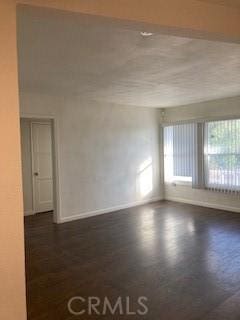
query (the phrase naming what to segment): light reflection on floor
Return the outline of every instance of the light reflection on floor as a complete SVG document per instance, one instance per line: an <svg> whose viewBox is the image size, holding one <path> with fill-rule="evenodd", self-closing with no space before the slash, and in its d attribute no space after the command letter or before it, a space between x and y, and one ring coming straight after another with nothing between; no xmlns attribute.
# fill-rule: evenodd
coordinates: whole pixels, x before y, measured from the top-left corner
<svg viewBox="0 0 240 320"><path fill-rule="evenodd" d="M235 230L226 226L215 224L207 224L196 221L192 215L185 215L184 218L179 214L165 213L162 217L157 214L155 210L149 208L141 211L139 222L135 229L137 235L139 252L139 258L138 262L144 266L148 266L157 261L164 261L165 266L169 268L169 272L178 272L177 270L183 271L182 275L182 279L193 279L193 281L197 281L199 274L205 274L209 282L213 286L223 287L227 290L231 290L231 286L234 285L234 281L240 282L240 234L237 229ZM191 271L191 263L198 264ZM229 261L230 256L232 261L226 265L225 258ZM184 267L187 261L189 261L189 268ZM197 252L194 250L198 248ZM197 223L198 229L196 227Z"/></svg>
<svg viewBox="0 0 240 320"><path fill-rule="evenodd" d="M155 214L154 210L147 210L141 213L140 222L141 220L139 231L139 239L141 247L144 251L146 259L158 255L164 256L167 264L171 267L175 266L182 258L181 249L178 245L179 237L183 236L188 237L193 237L195 233L195 228L194 221L190 216L186 222L182 223L180 219L175 217L170 214L165 216L162 222L162 228L158 229L155 224L157 217ZM161 252L156 252L156 250L159 250L159 242L163 242L164 246L161 250Z"/></svg>

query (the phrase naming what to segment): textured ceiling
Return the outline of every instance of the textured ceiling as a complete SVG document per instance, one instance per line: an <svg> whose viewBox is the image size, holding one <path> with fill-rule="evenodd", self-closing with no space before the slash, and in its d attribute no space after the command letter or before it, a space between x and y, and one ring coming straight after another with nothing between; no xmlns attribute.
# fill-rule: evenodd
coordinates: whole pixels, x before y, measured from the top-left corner
<svg viewBox="0 0 240 320"><path fill-rule="evenodd" d="M240 45L191 39L155 34L149 38L142 38L140 32L102 23L83 23L81 16L66 14L61 12L52 14L44 10L34 9L27 9L23 7L18 12L19 77L21 90L31 90L52 93L76 94L91 99L107 102L130 105L156 107L168 107L221 98L240 95Z"/></svg>

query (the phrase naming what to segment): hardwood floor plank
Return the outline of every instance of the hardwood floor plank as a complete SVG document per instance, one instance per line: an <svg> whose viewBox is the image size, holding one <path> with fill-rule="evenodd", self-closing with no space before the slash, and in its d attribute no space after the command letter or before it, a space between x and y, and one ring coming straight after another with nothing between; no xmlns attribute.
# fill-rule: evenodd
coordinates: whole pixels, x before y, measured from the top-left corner
<svg viewBox="0 0 240 320"><path fill-rule="evenodd" d="M240 291L238 291L238 292L226 300L222 303L213 311L204 318L207 320L239 320L240 318Z"/></svg>
<svg viewBox="0 0 240 320"><path fill-rule="evenodd" d="M240 214L166 201L151 204L94 217L58 225L52 223L52 213L26 217L25 223L28 320L46 320L99 319L99 315L84 315L84 317L77 317L70 314L67 308L67 304L70 298L79 295L84 297L95 296L102 298L107 297L114 301L119 297L130 297L133 307L137 308L137 300L139 296L147 296L149 312L146 316L130 315L113 316L107 313L103 319L130 319L194 320L239 319L240 277Z"/></svg>

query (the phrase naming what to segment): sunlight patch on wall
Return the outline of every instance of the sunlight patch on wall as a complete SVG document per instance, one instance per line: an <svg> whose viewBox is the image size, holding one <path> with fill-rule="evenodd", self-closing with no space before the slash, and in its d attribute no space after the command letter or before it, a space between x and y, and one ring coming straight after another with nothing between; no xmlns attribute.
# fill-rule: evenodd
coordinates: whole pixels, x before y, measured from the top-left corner
<svg viewBox="0 0 240 320"><path fill-rule="evenodd" d="M148 195L153 189L153 175L152 158L150 157L143 162L142 163L139 168L138 179L138 188L141 196L143 197Z"/></svg>

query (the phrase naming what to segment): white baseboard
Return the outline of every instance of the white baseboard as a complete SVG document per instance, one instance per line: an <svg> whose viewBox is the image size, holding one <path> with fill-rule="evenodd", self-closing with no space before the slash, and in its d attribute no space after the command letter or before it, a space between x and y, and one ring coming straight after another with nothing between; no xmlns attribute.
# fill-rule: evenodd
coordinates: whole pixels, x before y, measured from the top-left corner
<svg viewBox="0 0 240 320"><path fill-rule="evenodd" d="M234 207L210 203L208 203L201 201L191 200L182 198L174 197L166 197L165 200L177 202L189 204L210 208L227 211L233 212L240 213L240 208L236 207Z"/></svg>
<svg viewBox="0 0 240 320"><path fill-rule="evenodd" d="M60 217L59 222L59 223L63 223L86 218L95 216L108 213L114 212L120 210L138 206L146 204L163 200L163 197L157 197L146 200L138 201L133 203L122 205L121 205L99 210L80 213L75 214L68 217Z"/></svg>
<svg viewBox="0 0 240 320"><path fill-rule="evenodd" d="M233 212L240 213L240 208L216 204L214 203L208 203L201 201L191 200L182 198L172 197L162 198L164 197L156 197L150 199L134 202L129 204L121 205L103 209L98 210L75 214L68 217L64 217L60 218L58 223L63 223L72 221L86 218L104 214L138 206L163 200L165 200L183 203L210 208L227 211Z"/></svg>
<svg viewBox="0 0 240 320"><path fill-rule="evenodd" d="M24 216L28 216L33 215L35 214L33 210L27 210L29 211L24 211Z"/></svg>

